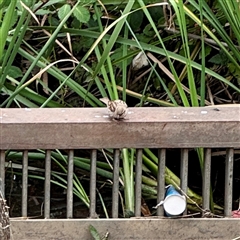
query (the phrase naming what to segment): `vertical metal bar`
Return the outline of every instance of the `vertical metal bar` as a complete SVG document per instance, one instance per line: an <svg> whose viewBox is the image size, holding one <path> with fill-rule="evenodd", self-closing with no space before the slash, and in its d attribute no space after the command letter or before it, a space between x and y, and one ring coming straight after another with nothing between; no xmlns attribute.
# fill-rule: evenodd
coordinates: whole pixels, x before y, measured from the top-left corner
<svg viewBox="0 0 240 240"><path fill-rule="evenodd" d="M119 196L119 163L120 151L117 149L114 150L113 168L113 181L112 198L112 218L118 218Z"/></svg>
<svg viewBox="0 0 240 240"><path fill-rule="evenodd" d="M2 193L2 195L5 199L5 151L1 150L0 151L0 181L1 179L0 185L0 189Z"/></svg>
<svg viewBox="0 0 240 240"><path fill-rule="evenodd" d="M206 210L210 209L210 186L211 178L210 180L211 170L211 149L205 149L204 165L203 174L203 187L202 191L203 199L203 209Z"/></svg>
<svg viewBox="0 0 240 240"><path fill-rule="evenodd" d="M165 174L166 156L166 149L159 149L158 152L158 168L157 185L157 203L160 203L160 201L164 200L165 194ZM162 216L164 215L164 211L163 206L159 206L157 210L157 214L158 216Z"/></svg>
<svg viewBox="0 0 240 240"><path fill-rule="evenodd" d="M96 168L97 154L97 150L91 150L91 158L90 175L90 218L95 218L96 216Z"/></svg>
<svg viewBox="0 0 240 240"><path fill-rule="evenodd" d="M50 193L51 181L51 151L49 150L46 151L45 160L45 174L44 191L44 217L46 218L50 218Z"/></svg>
<svg viewBox="0 0 240 240"><path fill-rule="evenodd" d="M141 200L142 182L142 149L137 149L136 154L136 159L135 176L135 215L136 217L141 216Z"/></svg>
<svg viewBox="0 0 240 240"><path fill-rule="evenodd" d="M27 217L27 197L28 191L28 152L26 149L23 153L23 157L22 176L22 217Z"/></svg>
<svg viewBox="0 0 240 240"><path fill-rule="evenodd" d="M68 154L68 174L67 191L67 218L72 218L73 216L73 181L74 163L74 150L70 150Z"/></svg>
<svg viewBox="0 0 240 240"><path fill-rule="evenodd" d="M188 149L181 149L181 165L180 174L181 184L180 186L182 190L185 194L187 194L188 178ZM183 214L187 214L187 209L186 209Z"/></svg>
<svg viewBox="0 0 240 240"><path fill-rule="evenodd" d="M233 185L233 172L234 154L234 149L230 148L232 149L227 149L226 153L226 157L225 176L225 187L224 206L224 215L227 217L231 216L232 208L232 203Z"/></svg>

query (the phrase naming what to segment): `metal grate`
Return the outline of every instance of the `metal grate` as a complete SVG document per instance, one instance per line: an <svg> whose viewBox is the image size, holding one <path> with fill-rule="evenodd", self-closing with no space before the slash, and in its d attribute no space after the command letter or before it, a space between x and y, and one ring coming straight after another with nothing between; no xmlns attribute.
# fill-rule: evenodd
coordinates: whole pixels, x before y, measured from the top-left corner
<svg viewBox="0 0 240 240"><path fill-rule="evenodd" d="M232 209L232 198L233 194L232 190L233 174L233 169L234 149L228 148L226 156L225 187L224 212L224 216L230 216ZM112 218L118 218L119 196L119 170L120 150L114 150L112 200ZM141 216L141 194L142 190L141 186L142 182L142 149L137 149L136 155L135 196L135 217ZM203 190L202 194L203 198L203 209L210 209L210 183L211 161L211 149L205 149L205 161L203 175ZM96 218L96 172L97 150L91 150L90 188L90 210L89 214L90 218ZM50 202L51 156L51 151L46 149L45 158L45 174L44 197L44 218L50 218ZM68 154L68 170L67 177L68 181L67 190L67 218L73 218L73 181L74 151L70 150ZM157 180L158 188L157 203L164 199L165 191L165 173L166 149L159 149L158 167L158 176ZM28 189L28 151L24 149L23 154L22 185L22 217L27 217ZM182 191L187 192L188 180L188 149L181 149L181 166L180 171L181 186ZM4 178L5 170L2 166L5 166L5 151L1 150L1 171L2 186L1 187L3 195L4 193ZM159 207L157 211L157 216L163 216L164 212L162 207Z"/></svg>
<svg viewBox="0 0 240 240"><path fill-rule="evenodd" d="M105 117L105 109L74 109L35 109L31 111L21 110L2 110L0 127L1 131L0 160L1 189L4 196L5 164L5 149L23 149L22 190L22 216L27 218L28 188L28 150L41 148L46 149L45 156L45 180L44 203L44 218L50 218L50 208L51 148L68 149L67 200L67 218L73 218L73 184L74 162L74 148L83 149L91 148L90 190L90 207L89 214L90 218L96 218L96 176L97 148L114 148L112 201L112 218L118 218L119 194L119 173L120 149L127 147L136 147L135 196L135 217L141 216L142 152L143 147L158 148L158 153L157 203L164 199L165 187L166 148L181 148L181 170L180 175L181 183L180 188L187 193L188 179L188 149L194 147L210 147L205 149L205 160L203 174L203 204L203 209L210 209L210 199L211 147L227 148L226 160L225 183L224 216L230 216L232 209L232 195L234 148L240 147L240 137L239 133L240 125L239 117L235 113L240 113L239 108L234 109L235 115L231 115L233 110L224 108L219 111L208 109L208 116L201 114L202 109L188 108L183 112L181 108L173 109L169 108L157 109L153 108L137 109L131 109L132 114L127 122L113 122ZM160 206L157 211L157 216L163 216L163 210ZM148 117L139 118L143 112L148 111ZM218 131L214 132L217 126Z"/></svg>

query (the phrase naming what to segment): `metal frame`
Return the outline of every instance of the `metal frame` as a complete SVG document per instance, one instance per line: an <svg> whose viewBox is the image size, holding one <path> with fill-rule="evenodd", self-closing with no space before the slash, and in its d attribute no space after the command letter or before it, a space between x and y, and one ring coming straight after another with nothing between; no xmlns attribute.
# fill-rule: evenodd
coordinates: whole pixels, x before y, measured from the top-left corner
<svg viewBox="0 0 240 240"><path fill-rule="evenodd" d="M72 184L74 168L73 158L75 149L91 149L90 190L90 218L96 218L96 174L97 148L114 148L112 204L112 218L118 218L118 212L119 198L118 194L119 184L119 160L121 148L136 148L135 205L135 217L141 216L141 188L142 166L142 148L159 148L158 166L158 191L157 202L164 199L164 181L166 154L166 148L181 148L181 189L186 192L188 183L188 148L205 147L205 161L203 173L203 209L209 209L210 190L211 148L226 148L225 197L224 213L226 217L231 215L234 148L240 148L240 107L220 107L216 108L130 108L128 119L121 121L115 121L109 118L105 108L53 109L1 109L0 114L0 174L2 191L4 195L5 161L5 150L12 149L23 150L22 209L22 216L27 217L28 150L35 149L46 149L45 168L45 196L44 215L45 219L50 218L50 196L51 160L51 149L69 149L68 162L67 218L73 218L73 188ZM142 226L138 220L115 220L111 222L111 229L116 224L122 224L121 228L127 222ZM17 229L24 223L12 219L13 231L17 235ZM90 220L84 221L60 221L63 225L77 222L84 225ZM96 225L103 226L110 223L105 220L96 220ZM37 220L48 227L49 221L53 224L58 221ZM163 209L158 207L157 216L163 216ZM35 225L35 221L28 222L28 226L33 229ZM188 220L176 220L184 225ZM161 224L163 220L155 219L158 223L153 224ZM200 226L208 227L201 222ZM164 226L169 221L164 220ZM181 231L177 226L175 231ZM25 235L24 239L30 239ZM63 232L56 227L57 231ZM176 226L180 223L175 222Z"/></svg>

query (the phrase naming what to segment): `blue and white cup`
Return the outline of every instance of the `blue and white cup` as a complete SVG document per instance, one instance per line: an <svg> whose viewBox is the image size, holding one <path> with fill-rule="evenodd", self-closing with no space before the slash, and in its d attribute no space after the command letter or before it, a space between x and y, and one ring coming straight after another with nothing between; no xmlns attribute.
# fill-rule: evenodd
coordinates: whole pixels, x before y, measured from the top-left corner
<svg viewBox="0 0 240 240"><path fill-rule="evenodd" d="M182 214L185 211L186 207L186 197L182 195L171 185L169 185L166 190L164 202L163 200L163 207L167 216L178 216Z"/></svg>

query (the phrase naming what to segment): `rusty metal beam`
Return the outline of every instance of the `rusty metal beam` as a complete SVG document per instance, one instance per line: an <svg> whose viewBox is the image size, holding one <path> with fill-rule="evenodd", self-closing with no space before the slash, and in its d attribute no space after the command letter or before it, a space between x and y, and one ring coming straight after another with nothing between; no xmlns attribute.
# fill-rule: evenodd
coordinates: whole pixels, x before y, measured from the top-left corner
<svg viewBox="0 0 240 240"><path fill-rule="evenodd" d="M187 149L181 149L181 160L180 175L181 183L180 181L181 190L185 193L187 193L188 185L188 164L189 160L188 158L189 150ZM186 208L183 214L185 215L187 214L187 210Z"/></svg>
<svg viewBox="0 0 240 240"><path fill-rule="evenodd" d="M118 218L119 199L119 173L120 157L120 153L119 149L115 149L114 151L113 168L113 180L112 197L112 218Z"/></svg>
<svg viewBox="0 0 240 240"><path fill-rule="evenodd" d="M47 150L45 154L45 173L44 190L44 217L46 218L50 218L50 199L51 193L50 195L51 183L51 151L49 150Z"/></svg>
<svg viewBox="0 0 240 240"><path fill-rule="evenodd" d="M158 152L158 167L157 184L158 182L157 189L157 204L164 200L165 194L165 176L166 158L166 149L159 149ZM164 214L163 204L157 208L157 215L159 216L163 216Z"/></svg>
<svg viewBox="0 0 240 240"><path fill-rule="evenodd" d="M90 175L90 209L90 218L95 218L96 216L96 170L97 154L97 150L93 149L95 150L91 150L91 158Z"/></svg>
<svg viewBox="0 0 240 240"><path fill-rule="evenodd" d="M73 216L73 188L74 170L74 151L72 150L70 150L68 154L68 170L67 177L68 175L67 184L67 218L72 218Z"/></svg>
<svg viewBox="0 0 240 240"><path fill-rule="evenodd" d="M218 107L217 109L213 107L191 108L167 108L160 107L156 108L129 108L129 113L127 119L123 121L112 121L108 116L106 108L92 108L24 109L1 109L0 114L1 121L0 124L0 149L34 149L38 148L47 149L79 149L114 148L116 149L125 147L132 148L182 148L205 147L211 148L216 147L225 147L238 148L240 145L240 107Z"/></svg>
<svg viewBox="0 0 240 240"><path fill-rule="evenodd" d="M211 149L205 149L204 165L203 172L203 182L202 187L203 205L203 209L205 210L209 210L210 208L210 200L211 182Z"/></svg>
<svg viewBox="0 0 240 240"><path fill-rule="evenodd" d="M232 208L233 190L233 175L234 157L234 149L227 149L226 161L225 172L225 185L224 204L224 215L228 217L230 217L232 213Z"/></svg>
<svg viewBox="0 0 240 240"><path fill-rule="evenodd" d="M135 176L135 215L136 217L141 216L141 208L142 190L142 149L137 149L136 158Z"/></svg>
<svg viewBox="0 0 240 240"><path fill-rule="evenodd" d="M0 190L2 194L3 197L5 197L5 151L0 151Z"/></svg>
<svg viewBox="0 0 240 240"><path fill-rule="evenodd" d="M23 153L22 168L22 205L21 203L22 209L22 215L23 217L27 217L27 213L28 197L28 152L26 149Z"/></svg>
<svg viewBox="0 0 240 240"><path fill-rule="evenodd" d="M35 220L29 219L24 221L22 220L11 220L11 230L13 239L35 240L42 239L94 239L90 234L89 228L91 224L98 232L101 237L109 233L109 239L159 239L163 240L176 239L180 240L193 239L216 239L220 240L233 239L239 239L240 220L236 219L171 219L166 220L150 218L148 219L80 219L76 220L72 219L64 220Z"/></svg>

